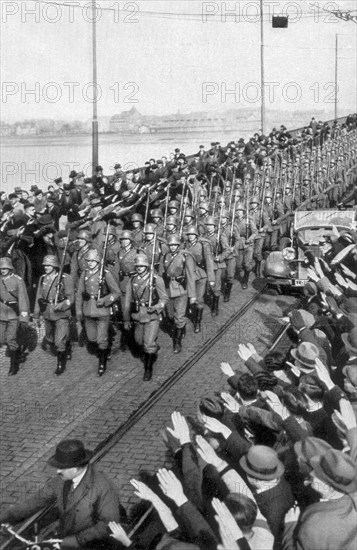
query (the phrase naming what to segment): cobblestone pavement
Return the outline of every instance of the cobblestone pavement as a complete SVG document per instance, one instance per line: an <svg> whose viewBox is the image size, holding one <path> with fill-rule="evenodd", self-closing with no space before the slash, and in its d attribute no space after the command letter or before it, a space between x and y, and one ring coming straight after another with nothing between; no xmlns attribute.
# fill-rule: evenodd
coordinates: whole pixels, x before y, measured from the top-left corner
<svg viewBox="0 0 357 550"><path fill-rule="evenodd" d="M222 305L219 318L212 318L209 311L205 310L202 334L195 335L189 321L182 353L178 355L172 354L172 341L166 333L160 332L159 341L161 348L154 370L153 380L149 383L142 383L143 367L140 359L118 350L118 338L114 341L113 354L106 375L99 379L96 374L97 360L84 349L75 345L72 359L65 374L58 378L53 375L56 359L42 350L40 346L31 354L16 377L7 377L9 359L5 357L4 349L0 350L1 444L1 508L24 499L45 483L55 472L45 464L60 439L67 438L81 438L89 448L94 449L107 438L124 422L176 371L201 348L202 344L214 336L223 324L252 298L262 281L255 281L254 287L242 292L239 283L235 284L230 302ZM267 293L262 296L240 323L236 323L146 414L100 462L100 467L111 476L120 488L124 506L135 501L128 480L142 468L153 472L166 461L164 446L159 437L159 430L167 425L171 412L176 408L187 414L194 414L199 397L225 385L218 365L223 359L237 365L237 343L252 341L262 353L269 346L279 325L275 319L295 298L274 296Z"/></svg>

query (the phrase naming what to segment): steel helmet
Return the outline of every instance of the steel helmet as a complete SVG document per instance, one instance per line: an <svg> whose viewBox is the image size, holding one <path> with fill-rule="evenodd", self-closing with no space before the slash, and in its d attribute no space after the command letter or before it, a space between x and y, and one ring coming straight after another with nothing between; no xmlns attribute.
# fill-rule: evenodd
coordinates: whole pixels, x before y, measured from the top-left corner
<svg viewBox="0 0 357 550"><path fill-rule="evenodd" d="M109 236L112 236L117 237L117 235L116 228L112 226L111 225L108 231Z"/></svg>
<svg viewBox="0 0 357 550"><path fill-rule="evenodd" d="M151 211L151 217L153 218L158 217L156 218L161 218L161 220L164 216L163 217L163 212L159 209L155 209Z"/></svg>
<svg viewBox="0 0 357 550"><path fill-rule="evenodd" d="M138 213L134 213L131 218L131 222L138 221L143 223L143 217L142 215Z"/></svg>
<svg viewBox="0 0 357 550"><path fill-rule="evenodd" d="M59 262L57 257L53 255L49 255L45 256L42 262L42 265L45 266L51 266L55 268L59 268L60 266Z"/></svg>
<svg viewBox="0 0 357 550"><path fill-rule="evenodd" d="M4 258L0 258L0 269L9 269L13 270L14 268L13 264L12 263L11 258L7 257L2 257Z"/></svg>
<svg viewBox="0 0 357 550"><path fill-rule="evenodd" d="M191 208L187 208L184 214L185 217L189 217L194 218L195 216L194 212Z"/></svg>
<svg viewBox="0 0 357 550"><path fill-rule="evenodd" d="M255 196L253 196L250 200L250 204L259 204L260 202L260 201L259 197Z"/></svg>
<svg viewBox="0 0 357 550"><path fill-rule="evenodd" d="M169 216L168 215L166 222L167 225L173 225L177 226L178 224L178 220L176 216L171 216L173 215Z"/></svg>
<svg viewBox="0 0 357 550"><path fill-rule="evenodd" d="M272 196L273 196L271 191L267 191L265 194L265 198L272 198Z"/></svg>
<svg viewBox="0 0 357 550"><path fill-rule="evenodd" d="M221 217L228 218L230 217L230 211L227 209L222 209L222 212L220 213L221 215Z"/></svg>
<svg viewBox="0 0 357 550"><path fill-rule="evenodd" d="M238 210L245 211L245 207L243 203L238 203L236 206L236 210Z"/></svg>
<svg viewBox="0 0 357 550"><path fill-rule="evenodd" d="M186 232L186 235L191 235L193 234L197 236L199 235L198 229L193 225L189 227Z"/></svg>
<svg viewBox="0 0 357 550"><path fill-rule="evenodd" d="M209 210L209 204L206 202L204 201L199 204L199 209L202 209L206 211L207 213Z"/></svg>
<svg viewBox="0 0 357 550"><path fill-rule="evenodd" d="M153 224L147 224L144 228L143 232L146 234L149 233L155 234L156 228L157 227Z"/></svg>
<svg viewBox="0 0 357 550"><path fill-rule="evenodd" d="M179 209L180 205L180 203L176 200L170 200L168 204L168 208L174 208Z"/></svg>
<svg viewBox="0 0 357 550"><path fill-rule="evenodd" d="M130 239L128 240L133 241L133 236L132 232L128 230L123 230L119 237L120 240L126 239Z"/></svg>
<svg viewBox="0 0 357 550"><path fill-rule="evenodd" d="M101 260L101 256L98 250L96 249L90 249L85 257L86 261L96 261L98 264Z"/></svg>
<svg viewBox="0 0 357 550"><path fill-rule="evenodd" d="M135 258L135 266L144 266L149 267L149 262L147 256L144 254L137 254Z"/></svg>
<svg viewBox="0 0 357 550"><path fill-rule="evenodd" d="M86 242L90 242L92 241L92 237L90 232L86 230L81 230L78 234L77 240L78 239L82 239L86 241Z"/></svg>
<svg viewBox="0 0 357 550"><path fill-rule="evenodd" d="M168 237L167 242L168 245L173 245L171 244L179 245L181 244L181 240L178 234L173 234Z"/></svg>
<svg viewBox="0 0 357 550"><path fill-rule="evenodd" d="M218 223L217 219L213 216L208 216L205 221L204 224L207 225L213 225L217 226L218 224Z"/></svg>

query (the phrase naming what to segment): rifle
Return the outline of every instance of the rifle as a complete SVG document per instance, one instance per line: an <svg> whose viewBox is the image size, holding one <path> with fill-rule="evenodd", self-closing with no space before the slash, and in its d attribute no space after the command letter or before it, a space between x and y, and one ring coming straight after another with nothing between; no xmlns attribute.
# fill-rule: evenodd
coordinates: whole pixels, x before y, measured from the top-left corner
<svg viewBox="0 0 357 550"><path fill-rule="evenodd" d="M261 228L263 215L263 211L265 198L266 182L266 178L265 169L262 174L262 190L261 203L259 217L259 225L258 229Z"/></svg>
<svg viewBox="0 0 357 550"><path fill-rule="evenodd" d="M236 212L237 196L236 194L234 201L232 216L229 239L229 245L232 246L233 239L234 227Z"/></svg>
<svg viewBox="0 0 357 550"><path fill-rule="evenodd" d="M182 193L180 205L180 217L183 218L183 211L184 199L185 191L187 183L186 180L185 181L182 188Z"/></svg>
<svg viewBox="0 0 357 550"><path fill-rule="evenodd" d="M155 255L156 243L157 235L156 230L154 234L153 247L153 251L151 261L150 269L149 286L149 296L148 307L151 307L152 303L153 295L153 289L154 269Z"/></svg>
<svg viewBox="0 0 357 550"><path fill-rule="evenodd" d="M216 248L215 253L215 257L217 257L219 252L220 242L222 226L222 217L223 209L224 205L222 204L221 206L219 220L217 234Z"/></svg>
<svg viewBox="0 0 357 550"><path fill-rule="evenodd" d="M57 305L59 297L60 291L61 282L63 275L64 268L69 241L70 228L68 228L67 233L67 239L63 253L62 260L60 265L60 269L58 275L58 279L56 289L55 301L55 305Z"/></svg>
<svg viewBox="0 0 357 550"><path fill-rule="evenodd" d="M169 195L170 189L170 183L168 183L166 195L165 211L164 218L163 227L164 225L164 229L166 232L166 226L168 210Z"/></svg>
<svg viewBox="0 0 357 550"><path fill-rule="evenodd" d="M188 190L187 188L186 193L186 200L184 203L184 207L182 211L182 214L180 224L180 229L179 234L181 238L182 236L183 228L185 215L186 215L187 206Z"/></svg>
<svg viewBox="0 0 357 550"><path fill-rule="evenodd" d="M148 224L147 223L148 214L149 210L150 200L150 188L148 188L147 193L147 197L145 210L144 225Z"/></svg>
<svg viewBox="0 0 357 550"><path fill-rule="evenodd" d="M232 179L230 195L228 208L229 212L231 210L233 194L234 186L235 176L236 172L236 168L234 167L233 175Z"/></svg>
<svg viewBox="0 0 357 550"><path fill-rule="evenodd" d="M103 251L103 255L100 267L99 286L97 299L99 300L101 296L102 289L104 281L104 276L105 266L106 256L108 244L109 236L110 224L108 221L107 227L106 234Z"/></svg>
<svg viewBox="0 0 357 550"><path fill-rule="evenodd" d="M246 239L250 238L249 237L249 186L247 183L246 192Z"/></svg>

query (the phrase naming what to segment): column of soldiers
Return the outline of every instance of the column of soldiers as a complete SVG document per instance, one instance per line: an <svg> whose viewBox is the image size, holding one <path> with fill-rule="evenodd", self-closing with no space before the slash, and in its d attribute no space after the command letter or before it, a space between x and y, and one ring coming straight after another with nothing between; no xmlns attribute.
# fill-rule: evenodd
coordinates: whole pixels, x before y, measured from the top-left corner
<svg viewBox="0 0 357 550"><path fill-rule="evenodd" d="M258 140L252 156L253 141L230 143L225 150L216 144L206 153L201 146L199 154L189 158L178 150L170 161L148 162L143 171L124 172L116 170L114 176L104 177L102 167L97 167L97 175L88 181L71 172L71 181L57 201L67 203L67 230L56 230L50 212L40 212L35 217L30 199L21 203L10 196L11 205L1 221L0 296L0 343L6 344L10 361L9 375L16 375L26 354L19 337L19 327L29 322L30 313L37 324L44 322L46 334L41 347L57 355L56 376L62 375L72 354L71 325L75 319L80 345L86 343L89 352L98 357L98 377L105 374L116 328L121 334L121 352L138 348L144 364L144 381L150 380L159 349L159 326L171 334L174 354L181 353L187 323L192 321L194 334L201 333L205 303L209 304L212 316L220 315L220 301L229 302L232 292L247 289L252 272L260 279L265 255L287 245L295 209L335 208L355 201L356 169L356 121L353 127L314 146L302 139L297 146L290 138L270 149ZM76 203L65 198L68 188L82 199Z"/></svg>

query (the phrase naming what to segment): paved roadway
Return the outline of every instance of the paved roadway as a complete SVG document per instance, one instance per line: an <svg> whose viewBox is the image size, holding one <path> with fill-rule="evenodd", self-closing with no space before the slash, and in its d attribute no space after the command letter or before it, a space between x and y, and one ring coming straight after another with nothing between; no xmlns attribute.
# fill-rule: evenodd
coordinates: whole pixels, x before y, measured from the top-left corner
<svg viewBox="0 0 357 550"><path fill-rule="evenodd" d="M254 287L242 292L239 282L235 284L230 302L222 305L220 315L214 318L205 310L203 332L196 336L189 322L181 355L172 354L172 342L168 335L161 332L159 338L161 349L151 383L142 383L143 368L140 359L119 351L116 339L106 375L99 379L96 375L97 360L82 348L75 346L72 360L65 374L58 378L53 375L56 359L43 351L40 346L31 354L16 377L7 377L9 359L4 357L4 349L0 349L1 445L1 507L23 500L46 482L55 473L46 463L58 442L65 438L81 438L89 448L94 449L108 437L140 407L149 397L156 390L209 340L255 293L262 281L254 281ZM125 507L137 501L128 480L143 468L152 472L167 462L166 449L160 438L160 430L168 424L171 412L175 409L194 415L199 398L225 387L225 379L219 368L220 361L229 361L234 367L239 365L236 351L239 342L253 342L261 353L268 349L281 324L276 319L295 299L291 297L275 296L265 292L240 321L235 323L208 351L124 436L100 461L100 467L113 479L120 489L122 501Z"/></svg>

